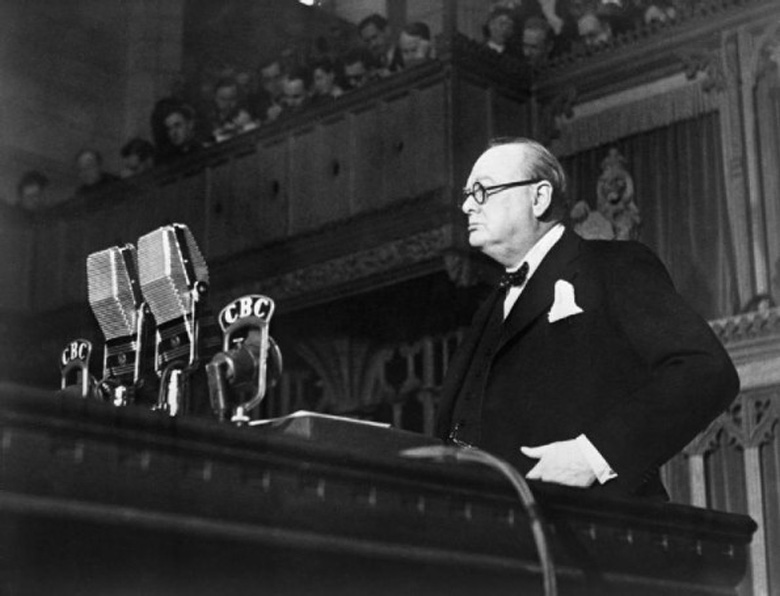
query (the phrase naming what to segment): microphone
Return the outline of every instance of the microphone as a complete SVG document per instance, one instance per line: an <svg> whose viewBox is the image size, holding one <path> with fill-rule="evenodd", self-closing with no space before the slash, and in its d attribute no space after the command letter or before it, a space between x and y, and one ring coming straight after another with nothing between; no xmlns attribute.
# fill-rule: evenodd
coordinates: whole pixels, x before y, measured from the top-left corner
<svg viewBox="0 0 780 596"><path fill-rule="evenodd" d="M230 421L241 426L249 421L248 411L259 405L264 398L269 385L273 385L282 372L282 356L277 344L269 335L268 327L275 308L274 300L262 295L248 295L237 299L222 309L219 315L219 324L223 331L223 351L215 355L206 367L212 409L220 421L227 420L228 410L232 411ZM267 380L268 372L267 360L270 353L274 364L274 381L269 384Z"/></svg>
<svg viewBox="0 0 780 596"><path fill-rule="evenodd" d="M135 401L135 392L140 380L144 338L147 310L142 298L138 282L136 249L130 243L122 247L115 246L89 255L87 259L87 275L89 304L106 339L104 354L104 377L100 384L101 389L108 400L119 406Z"/></svg>
<svg viewBox="0 0 780 596"><path fill-rule="evenodd" d="M98 397L96 390L94 378L90 375L89 366L92 350L92 343L85 339L76 339L69 342L61 352L60 361L62 395L75 394L84 399Z"/></svg>
<svg viewBox="0 0 780 596"><path fill-rule="evenodd" d="M172 416L190 409L189 390L189 379L200 363L199 336L202 301L208 289L208 268L191 232L186 225L177 223L162 227L139 238L138 243L138 260L141 291L156 321L155 368L160 379L160 388L155 409L166 411Z"/></svg>

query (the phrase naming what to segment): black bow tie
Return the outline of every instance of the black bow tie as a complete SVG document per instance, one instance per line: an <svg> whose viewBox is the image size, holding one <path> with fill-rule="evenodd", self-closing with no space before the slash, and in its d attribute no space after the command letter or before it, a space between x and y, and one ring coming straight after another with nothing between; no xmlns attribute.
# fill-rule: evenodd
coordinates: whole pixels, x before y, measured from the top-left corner
<svg viewBox="0 0 780 596"><path fill-rule="evenodd" d="M512 286L522 286L525 282L528 276L529 266L527 262L524 262L518 270L514 272L505 272L500 278L498 286L500 290L506 290Z"/></svg>

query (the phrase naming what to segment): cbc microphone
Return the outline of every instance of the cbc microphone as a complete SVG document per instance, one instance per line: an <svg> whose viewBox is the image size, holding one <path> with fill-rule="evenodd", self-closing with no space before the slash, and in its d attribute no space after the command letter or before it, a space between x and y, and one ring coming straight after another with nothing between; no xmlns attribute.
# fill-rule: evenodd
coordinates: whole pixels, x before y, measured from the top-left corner
<svg viewBox="0 0 780 596"><path fill-rule="evenodd" d="M123 247L112 247L89 255L87 259L87 274L89 303L106 340L104 355L104 378L101 382L101 388L107 398L116 405L125 405L134 401L135 390L139 382L143 352L144 331L147 315L138 283L136 249L128 243Z"/></svg>
<svg viewBox="0 0 780 596"><path fill-rule="evenodd" d="M187 409L189 398L189 378L199 364L199 329L203 298L208 288L208 271L206 263L189 229L184 224L170 224L138 238L139 279L142 293L156 321L156 338L155 367L161 383L156 409L163 410L173 416Z"/></svg>
<svg viewBox="0 0 780 596"><path fill-rule="evenodd" d="M75 389L80 397L84 399L96 396L95 386L96 384L89 371L89 365L92 352L92 343L85 339L76 339L69 342L61 352L60 362L62 395L73 394Z"/></svg>
<svg viewBox="0 0 780 596"><path fill-rule="evenodd" d="M263 295L247 295L232 302L220 312L219 323L223 331L223 351L215 355L206 367L212 409L220 421L227 420L228 410L232 411L230 421L240 425L250 421L247 412L261 403L269 387L267 361L269 354L273 358L276 376L281 375L282 367L281 353L277 345L267 332L275 307L273 300Z"/></svg>

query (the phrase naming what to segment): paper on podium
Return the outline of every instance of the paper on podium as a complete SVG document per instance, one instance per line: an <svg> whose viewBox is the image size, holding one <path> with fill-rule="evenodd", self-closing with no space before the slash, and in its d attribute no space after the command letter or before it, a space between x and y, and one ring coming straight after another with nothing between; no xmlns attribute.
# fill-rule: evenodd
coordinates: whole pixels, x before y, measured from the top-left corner
<svg viewBox="0 0 780 596"><path fill-rule="evenodd" d="M342 421L351 424L361 424L383 428L390 428L391 424L333 415L320 413L304 410L299 410L288 415L281 417L267 419L255 420L249 422L249 426L260 426L268 424L275 424L284 423L294 419L313 419Z"/></svg>
<svg viewBox="0 0 780 596"><path fill-rule="evenodd" d="M439 440L425 435L393 428L390 424L300 410L289 415L276 418L249 421L249 425L258 431L273 434L291 435L319 443L358 450L376 455L382 454L395 455L402 450L413 447L435 444L440 444Z"/></svg>

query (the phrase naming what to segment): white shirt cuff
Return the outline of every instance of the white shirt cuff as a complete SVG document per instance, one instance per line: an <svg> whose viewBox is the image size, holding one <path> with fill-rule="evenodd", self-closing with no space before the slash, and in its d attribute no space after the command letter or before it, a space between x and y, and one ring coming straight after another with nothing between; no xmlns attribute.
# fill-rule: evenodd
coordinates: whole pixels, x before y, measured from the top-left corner
<svg viewBox="0 0 780 596"><path fill-rule="evenodd" d="M580 434L575 440L577 446L586 459L600 484L603 484L617 476L617 475L600 453L584 434Z"/></svg>

